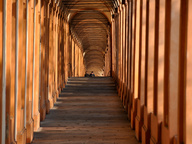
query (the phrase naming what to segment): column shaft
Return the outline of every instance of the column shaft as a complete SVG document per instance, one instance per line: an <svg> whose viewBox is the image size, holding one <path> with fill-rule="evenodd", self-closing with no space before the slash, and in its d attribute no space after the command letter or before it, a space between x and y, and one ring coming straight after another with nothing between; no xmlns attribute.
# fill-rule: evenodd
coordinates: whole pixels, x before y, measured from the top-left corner
<svg viewBox="0 0 192 144"><path fill-rule="evenodd" d="M36 0L35 7L35 14L34 12L35 18L35 52L34 50L35 57L34 76L34 85L35 83L34 90L34 111L33 115L34 121L34 130L36 131L40 126L40 121L39 104L39 98L40 92L39 94L40 83L40 79L39 81L40 75L40 71L39 67L40 63L40 1L38 0Z"/></svg>
<svg viewBox="0 0 192 144"><path fill-rule="evenodd" d="M17 142L20 143L24 143L25 141L25 137L26 133L24 125L24 108L25 86L25 72L26 48L25 49L26 43L26 3L22 1L19 1L18 4L19 8L18 23L18 47L19 45L18 50L18 89L17 106Z"/></svg>
<svg viewBox="0 0 192 144"><path fill-rule="evenodd" d="M185 119L186 121L184 131L185 129L184 140L185 138L184 143L189 144L187 143L192 143L192 136L191 138L192 132L192 127L191 129L192 123L192 117L191 113L192 109L192 104L191 106L192 100L191 94L192 92L192 84L191 86L192 78L191 72L192 68L192 40L191 42L192 36L192 26L191 28L192 22L192 1L189 0L188 3L188 21L187 26L188 24L187 41L187 65L186 86L186 101L185 99L186 105L186 112Z"/></svg>
<svg viewBox="0 0 192 144"><path fill-rule="evenodd" d="M3 26L3 0L0 0L0 67L2 67L2 56L3 42L3 30L2 32ZM0 107L0 142L2 142L2 107ZM1 84L2 80L2 70L0 70L0 82L1 80L0 85L0 93L1 91L0 96L0 105L2 105L2 82Z"/></svg>

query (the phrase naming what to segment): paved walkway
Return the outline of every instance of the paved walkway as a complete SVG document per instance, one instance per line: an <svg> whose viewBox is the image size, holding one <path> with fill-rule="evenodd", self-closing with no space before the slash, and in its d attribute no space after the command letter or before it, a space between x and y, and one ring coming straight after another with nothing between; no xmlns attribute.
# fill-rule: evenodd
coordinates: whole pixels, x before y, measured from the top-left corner
<svg viewBox="0 0 192 144"><path fill-rule="evenodd" d="M54 107L46 117L46 118L41 124L41 128L35 134L33 143L36 144L44 143L49 144L107 144L138 144L138 141L136 140L134 131L130 127L130 123L127 119L127 115L123 108L120 100L117 94L112 78L70 78L68 83L66 87L62 92Z"/></svg>

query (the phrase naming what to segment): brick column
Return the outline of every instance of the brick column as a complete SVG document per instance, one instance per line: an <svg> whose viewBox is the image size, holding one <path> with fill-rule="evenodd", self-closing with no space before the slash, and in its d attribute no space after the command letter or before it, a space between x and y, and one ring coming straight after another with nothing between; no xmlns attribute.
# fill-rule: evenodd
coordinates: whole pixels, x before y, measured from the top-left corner
<svg viewBox="0 0 192 144"><path fill-rule="evenodd" d="M10 85L11 89L10 94L11 95L10 102L10 142L13 143L14 143L15 139L14 137L15 135L15 129L14 131L15 125L15 121L14 123L15 119L15 69L16 63L15 61L16 57L15 53L16 55L16 0L12 1L12 12L14 12L10 15L13 16L9 19L12 19L12 26L11 30L12 28L11 35L12 38L11 43L12 41L11 50L11 77L10 75L11 79L11 83Z"/></svg>
<svg viewBox="0 0 192 144"><path fill-rule="evenodd" d="M18 56L18 89L17 106L17 143L25 143L26 139L26 131L24 125L24 105L25 87L25 55L26 57L25 50L25 43L26 37L25 33L26 27L25 28L26 22L26 3L23 1L18 1L19 10L18 19Z"/></svg>
<svg viewBox="0 0 192 144"><path fill-rule="evenodd" d="M119 48L118 46L119 50L119 54L118 52L119 58L118 56L119 69L118 67L119 71L119 78L118 76L119 82L118 94L121 98L122 83L122 78L123 74L122 67L122 54L123 44L122 46L123 42L122 40L123 34L122 35L123 31L123 7L121 3L119 6Z"/></svg>
<svg viewBox="0 0 192 144"><path fill-rule="evenodd" d="M62 33L61 31L62 36L61 34L62 40L62 48L61 46L62 52L62 65L61 70L62 68L61 72L62 70L62 88L66 87L65 86L65 72L64 74L65 70L64 72L65 65L64 61L65 57L64 58L65 54L65 52L64 54L65 50L64 47L65 49L64 45L65 47L64 37L65 33L64 32L64 14L62 14L62 22L61 20L62 26Z"/></svg>
<svg viewBox="0 0 192 144"><path fill-rule="evenodd" d="M28 92L27 90L26 107L27 111L26 112L26 119L27 137L27 143L30 143L33 139L33 133L34 127L33 129L34 123L32 115L32 95L33 75L32 70L33 72L33 46L34 28L34 17L33 19L34 13L34 3L33 1L29 1L28 6L28 16L29 20L28 25L28 73L27 86Z"/></svg>
<svg viewBox="0 0 192 144"><path fill-rule="evenodd" d="M81 51L79 47L78 48L78 67L77 65L78 69L78 77L80 77L80 70L81 66L80 68L81 64L81 60L80 62L81 58Z"/></svg>
<svg viewBox="0 0 192 144"><path fill-rule="evenodd" d="M141 78L140 83L140 87L139 91L140 93L140 97L139 104L140 102L140 107L139 111L140 111L139 115L140 121L140 126L142 126L141 134L140 132L142 139L142 143L147 143L146 140L146 133L147 129L145 125L143 125L144 123L144 106L146 110L146 108L147 90L147 62L148 44L148 18L147 13L148 15L147 6L147 0L143 0L142 5L142 16L141 14L142 30L141 47L141 72L140 76Z"/></svg>
<svg viewBox="0 0 192 144"><path fill-rule="evenodd" d="M143 107L140 106L144 103L143 102L141 98L140 92L141 84L141 63L142 47L142 15L143 9L142 1L140 0L138 0L136 6L136 43L135 64L136 62L135 69L135 85L134 96L136 100L136 108L137 113L135 119L135 125L136 137L140 142L141 140L141 128L143 124Z"/></svg>
<svg viewBox="0 0 192 144"><path fill-rule="evenodd" d="M120 7L118 7L118 11L117 26L118 31L117 38L117 66L118 64L117 69L118 72L117 73L118 89L118 95L120 92L120 78L121 73L120 69L121 71L120 61L121 63L120 59L121 61L120 54L120 50L121 46L120 48L121 42L121 16Z"/></svg>
<svg viewBox="0 0 192 144"><path fill-rule="evenodd" d="M11 76L12 66L11 59L14 54L12 51L12 2L7 2L6 15L6 33L6 134L6 143L11 143L11 133L14 131L11 131L11 108L12 110L11 101L11 90L12 92L11 85ZM13 136L12 139L13 141ZM12 130L14 130L13 128ZM13 64L14 66L14 63Z"/></svg>
<svg viewBox="0 0 192 144"><path fill-rule="evenodd" d="M115 44L116 56L116 68L115 66L116 74L116 82L117 90L119 87L119 68L118 70L119 66L119 60L118 62L119 58L119 16L120 18L118 8L116 8L115 21L115 38L116 46Z"/></svg>
<svg viewBox="0 0 192 144"><path fill-rule="evenodd" d="M128 86L127 90L128 104L127 110L128 112L128 119L132 120L131 119L131 114L132 100L131 89L132 85L131 87L132 77L132 52L133 54L132 47L132 12L133 10L132 1L128 1L128 19L129 17L128 24L128 29L129 27L128 36L128 42L129 40L128 49L129 47L128 54Z"/></svg>
<svg viewBox="0 0 192 144"><path fill-rule="evenodd" d="M49 4L48 0L43 2L45 2L45 93L46 97L45 95L46 109L46 113L48 114L50 110L49 92L49 33L50 35L49 30L50 32L49 26L50 28L49 22L50 24L49 18L50 20L49 11Z"/></svg>
<svg viewBox="0 0 192 144"><path fill-rule="evenodd" d="M59 96L59 87L58 89L59 83L59 78L58 80L59 74L58 76L59 72L59 57L60 59L59 52L59 9L57 6L56 15L56 55L55 59L56 63L55 66L56 64L55 79L56 83L55 81L56 93L56 98L60 97Z"/></svg>
<svg viewBox="0 0 192 144"><path fill-rule="evenodd" d="M6 23L7 13L6 15L7 1L5 0L3 1L1 0L0 3L1 4L0 9L0 21L1 19L0 26L1 29L0 34L1 38L0 39L0 51L1 49L0 56L0 60L1 60L0 64L1 68L0 77L1 81L0 88L1 92L0 93L0 105L1 103L0 114L1 114L0 117L1 118L0 121L1 126L0 127L1 128L0 131L1 136L0 137L1 143L5 143L6 141L6 29Z"/></svg>
<svg viewBox="0 0 192 144"><path fill-rule="evenodd" d="M191 2L187 0L182 0L184 1L180 1L180 24L179 43L179 70L178 75L179 79L178 86L178 124L177 135L176 137L175 135L173 140L174 144L181 143L192 143L192 138L188 135L192 134L191 132L192 124L191 120L189 119L191 115L189 114L190 106L188 106L192 104L192 100L188 93L190 90L189 81L191 78L189 75L189 71L191 68L189 67L191 63L191 56L190 58L191 52L191 40L190 42L191 36L191 30L190 26L191 22Z"/></svg>
<svg viewBox="0 0 192 144"><path fill-rule="evenodd" d="M41 54L40 52L41 58L41 72L40 76L41 74L40 87L40 119L41 121L45 119L46 111L45 99L46 95L45 88L46 90L45 83L45 39L46 35L45 30L46 30L45 23L45 12L46 14L45 7L45 1L43 1L45 0L41 1Z"/></svg>
<svg viewBox="0 0 192 144"><path fill-rule="evenodd" d="M66 83L65 82L65 63L66 61L65 62L66 56L65 56L66 42L66 30L65 26L66 22L65 21L65 16L63 19L63 86L64 88Z"/></svg>
<svg viewBox="0 0 192 144"><path fill-rule="evenodd" d="M192 104L192 99L191 95L192 91L192 84L191 86L192 77L191 73L192 67L192 40L191 42L192 36L192 26L191 28L192 22L192 1L189 0L188 3L188 21L187 26L188 24L187 41L187 68L186 85L186 101L185 99L186 105L186 119L184 123L185 123L184 132L184 143L188 144L192 143L192 136L191 138L192 132L192 127L191 129L192 123L192 114L191 116L192 107L191 102Z"/></svg>
<svg viewBox="0 0 192 144"><path fill-rule="evenodd" d="M135 123L136 109L136 101L134 97L135 95L135 87L134 89L135 85L135 50L136 34L136 1L134 0L132 2L132 47L131 60L132 58L131 63L131 79L132 77L131 82L131 88L130 92L131 100L131 126L134 130L135 127Z"/></svg>
<svg viewBox="0 0 192 144"><path fill-rule="evenodd" d="M76 76L74 75L75 73L75 69L74 71L75 65L75 50L74 52L75 48L75 43L73 39L72 40L72 77Z"/></svg>
<svg viewBox="0 0 192 144"><path fill-rule="evenodd" d="M50 53L51 71L50 75L51 77L51 87L52 91L51 93L52 101L51 108L53 108L54 104L54 98L55 94L54 96L55 91L55 87L54 82L55 84L55 79L54 75L55 76L54 70L55 62L54 64L55 60L54 62L55 54L55 15L54 2L51 3L53 3L52 8L52 23L51 21L52 29L52 35L51 33L52 41L52 45Z"/></svg>
<svg viewBox="0 0 192 144"><path fill-rule="evenodd" d="M192 143L192 136L191 138L192 132L191 126L192 124L192 117L191 113L192 109L192 104L191 106L192 99L191 95L192 91L192 87L191 83L192 77L191 73L190 73L192 69L192 57L191 59L192 53L192 48L191 50L192 44L192 40L191 42L192 36L192 1L189 0L188 5L188 25L187 42L187 58L188 56L187 63L187 78L186 99L186 124L185 129L186 133L184 143L189 144L187 143Z"/></svg>
<svg viewBox="0 0 192 144"><path fill-rule="evenodd" d="M129 52L129 11L128 13L129 9L129 1L125 1L125 43L124 41L125 45L125 66L124 64L125 70L125 81L124 79L125 83L124 87L123 100L124 100L123 103L124 107L127 112L128 108L128 69L129 71L128 66L128 62L129 56L128 58Z"/></svg>
<svg viewBox="0 0 192 144"><path fill-rule="evenodd" d="M52 71L53 64L53 60L52 62L53 56L53 12L52 5L53 4L49 3L49 83L48 81L49 85L48 87L49 91L49 95L50 107L51 109L53 106L53 94L52 96L53 92L53 87L52 82L53 84L53 69Z"/></svg>
<svg viewBox="0 0 192 144"><path fill-rule="evenodd" d="M58 65L57 80L57 82L58 86L57 86L59 94L61 92L62 76L61 71L62 65L61 60L62 62L62 55L61 44L62 46L61 39L62 38L61 35L62 30L61 21L62 17L61 16L61 12L59 9L58 22L58 57L57 58L58 62L57 66Z"/></svg>
<svg viewBox="0 0 192 144"><path fill-rule="evenodd" d="M3 30L2 32L3 28L3 0L0 0L0 30L1 28L0 33L0 67L2 68L2 59L3 55L2 57L3 42ZM2 107L0 107L0 142L2 142ZM0 105L2 105L2 70L0 72L0 82L1 80L0 85L0 93L1 91L0 96Z"/></svg>
<svg viewBox="0 0 192 144"><path fill-rule="evenodd" d="M65 27L66 39L64 40L66 40L65 55L66 59L65 60L65 82L67 82L68 76L68 72L69 68L68 70L69 58L69 40L70 36L69 31L69 24L70 23L66 22Z"/></svg>
<svg viewBox="0 0 192 144"><path fill-rule="evenodd" d="M116 35L115 30L116 32L115 27L115 20L116 22L115 18L115 14L113 14L112 18L112 22L111 26L112 28L111 32L112 40L112 77L115 78L116 76L115 72L116 74L116 68L115 70L116 66L116 58L115 60L116 56L116 38L115 40L116 36L115 38Z"/></svg>
<svg viewBox="0 0 192 144"><path fill-rule="evenodd" d="M122 78L121 82L122 80L121 87L121 92L120 96L121 94L121 99L124 104L124 100L125 84L125 72L126 74L125 69L126 71L125 66L126 59L125 55L126 53L125 44L126 44L125 39L126 30L125 23L125 19L126 19L125 15L126 9L125 4L122 4L122 41L121 39L122 43L122 70L121 68L122 72L122 76L121 80Z"/></svg>
<svg viewBox="0 0 192 144"><path fill-rule="evenodd" d="M178 88L179 81L178 77L179 67L179 41L180 29L179 31L180 25L180 0L174 0L170 2L166 0L166 13L165 22L166 28L165 26L166 31L165 40L165 67L164 71L165 75L164 80L164 118L162 128L162 143L168 143L172 142L172 138L177 134L178 124L177 126L178 120L178 91L174 89ZM174 14L177 13L177 15Z"/></svg>
<svg viewBox="0 0 192 144"><path fill-rule="evenodd" d="M35 14L34 12L35 18L35 48L34 55L35 53L34 61L35 59L34 72L34 107L33 111L34 125L34 130L36 131L40 126L40 120L39 103L39 86L40 88L39 78L40 74L39 76L40 70L39 72L40 58L40 0L36 0L35 7Z"/></svg>
<svg viewBox="0 0 192 144"><path fill-rule="evenodd" d="M165 43L164 38L165 40L165 1L163 0L159 1L156 1L156 26L155 31L156 29L155 36L155 56L154 69L155 67L154 76L154 114L151 115L151 140L150 138L151 143L160 143L161 141L161 123L163 119L163 96L164 88L163 90L164 74L164 57Z"/></svg>

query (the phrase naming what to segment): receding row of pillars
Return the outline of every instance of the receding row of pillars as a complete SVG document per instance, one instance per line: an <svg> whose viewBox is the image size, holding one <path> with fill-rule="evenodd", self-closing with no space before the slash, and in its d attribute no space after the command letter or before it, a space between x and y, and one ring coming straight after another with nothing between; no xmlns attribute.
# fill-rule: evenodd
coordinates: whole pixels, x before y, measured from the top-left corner
<svg viewBox="0 0 192 144"><path fill-rule="evenodd" d="M66 83L67 83L68 77L75 76L83 76L85 71L84 68L83 55L77 43L70 33L68 20L64 10L59 4L51 0L0 0L0 143L4 144L5 143L30 143L33 139L33 132L37 130L40 125L40 121L44 120L46 116L56 101L62 88L64 88Z"/></svg>
<svg viewBox="0 0 192 144"><path fill-rule="evenodd" d="M175 143L183 143L188 144L192 143L192 117L191 113L192 109L192 72L191 74L192 66L192 27L192 0L125 0L118 7L112 17L112 73L113 77L117 83L118 91L125 108L127 111L128 117L131 121L131 126L135 131L136 138L144 144L155 144L160 143L164 144Z"/></svg>

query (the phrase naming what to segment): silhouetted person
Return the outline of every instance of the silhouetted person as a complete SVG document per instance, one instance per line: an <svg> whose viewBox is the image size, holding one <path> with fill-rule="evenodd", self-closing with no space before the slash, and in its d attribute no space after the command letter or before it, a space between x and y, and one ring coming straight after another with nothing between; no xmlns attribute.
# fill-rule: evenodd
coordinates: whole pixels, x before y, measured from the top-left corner
<svg viewBox="0 0 192 144"><path fill-rule="evenodd" d="M84 76L87 77L89 77L89 74L86 72L88 71L86 71Z"/></svg>
<svg viewBox="0 0 192 144"><path fill-rule="evenodd" d="M90 75L90 77L95 77L95 73L94 75L93 70Z"/></svg>

